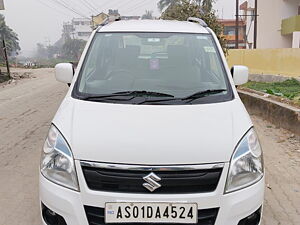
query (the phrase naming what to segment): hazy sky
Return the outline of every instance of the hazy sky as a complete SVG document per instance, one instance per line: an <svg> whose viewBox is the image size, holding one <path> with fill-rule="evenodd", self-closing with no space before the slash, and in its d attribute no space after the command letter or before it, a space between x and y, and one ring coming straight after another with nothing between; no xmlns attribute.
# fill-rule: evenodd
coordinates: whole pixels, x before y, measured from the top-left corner
<svg viewBox="0 0 300 225"><path fill-rule="evenodd" d="M14 29L19 36L21 46L23 55L30 55L35 52L36 43L52 44L59 39L61 35L63 22L69 21L74 17L79 17L81 16L65 8L59 4L64 4L80 14L86 16L90 16L98 11L102 11L106 12L110 8L119 10L122 15L141 15L147 10L154 10L154 15L158 16L159 12L157 8L157 4L158 0L4 0L5 10L0 12L5 15L7 25ZM234 10L235 0L218 0L214 7L218 12L219 16L225 18L232 18L234 14Z"/></svg>

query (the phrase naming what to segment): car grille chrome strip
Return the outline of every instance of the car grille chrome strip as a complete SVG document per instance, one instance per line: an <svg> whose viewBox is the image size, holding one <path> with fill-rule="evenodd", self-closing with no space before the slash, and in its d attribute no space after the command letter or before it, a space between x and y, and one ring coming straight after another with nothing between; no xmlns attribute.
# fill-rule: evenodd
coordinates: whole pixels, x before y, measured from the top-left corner
<svg viewBox="0 0 300 225"><path fill-rule="evenodd" d="M123 193L144 193L165 194L173 194L196 193L212 192L216 189L224 167L225 163L196 165L169 165L156 166L135 165L111 164L82 161L81 166L87 185L91 190L100 191L105 191Z"/></svg>
<svg viewBox="0 0 300 225"><path fill-rule="evenodd" d="M81 166L95 168L107 169L124 170L145 171L167 171L165 170L172 171L183 171L196 170L217 169L224 168L225 163L204 164L194 165L169 165L171 166L165 165L160 165L162 166L157 165L153 166L141 165L119 164L103 163L86 161L80 161Z"/></svg>

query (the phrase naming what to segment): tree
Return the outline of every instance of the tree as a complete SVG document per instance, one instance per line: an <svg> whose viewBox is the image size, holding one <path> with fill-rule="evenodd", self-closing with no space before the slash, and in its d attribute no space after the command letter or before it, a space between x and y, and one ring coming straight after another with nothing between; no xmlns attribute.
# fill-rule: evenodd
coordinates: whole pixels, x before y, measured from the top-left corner
<svg viewBox="0 0 300 225"><path fill-rule="evenodd" d="M177 3L179 1L177 0L160 0L158 3L158 7L162 12L163 10L163 9L167 8Z"/></svg>
<svg viewBox="0 0 300 225"><path fill-rule="evenodd" d="M161 18L161 19L170 20L176 20L185 21L190 17L195 17L203 19L212 30L214 31L220 42L225 54L227 54L226 41L223 35L223 27L219 22L215 14L215 12L212 8L212 5L208 4L207 1L213 2L211 1L213 0L203 0L199 2L200 1L192 0L176 0L176 3L169 5L167 9L162 13Z"/></svg>
<svg viewBox="0 0 300 225"><path fill-rule="evenodd" d="M153 19L153 11L146 10L145 14L142 16L142 19Z"/></svg>
<svg viewBox="0 0 300 225"><path fill-rule="evenodd" d="M36 57L40 59L46 59L48 56L47 52L47 48L42 44L41 43L37 43L37 48Z"/></svg>
<svg viewBox="0 0 300 225"><path fill-rule="evenodd" d="M58 46L54 45L51 45L47 47L47 54L48 58L54 58L58 55L59 55L61 50Z"/></svg>
<svg viewBox="0 0 300 225"><path fill-rule="evenodd" d="M180 0L160 0L158 3L158 8L162 11L164 10L162 9L169 8L167 7L177 4L175 3L180 3ZM204 5L206 5L207 8L209 8L208 6L210 5L212 9L212 3L216 0L195 0L195 3L199 5L199 6Z"/></svg>
<svg viewBox="0 0 300 225"><path fill-rule="evenodd" d="M82 53L86 43L86 41L77 39L67 39L62 48L62 56L71 60L78 60L80 57L81 53Z"/></svg>
<svg viewBox="0 0 300 225"><path fill-rule="evenodd" d="M1 40L4 38L6 44L7 50L8 55L10 56L13 54L18 54L18 53L21 49L19 45L19 41L18 36L11 28L6 25L4 16L0 14L0 38Z"/></svg>
<svg viewBox="0 0 300 225"><path fill-rule="evenodd" d="M198 3L199 1L199 6L201 6L202 11L205 13L209 13L213 11L213 2L214 4L215 0L199 0Z"/></svg>

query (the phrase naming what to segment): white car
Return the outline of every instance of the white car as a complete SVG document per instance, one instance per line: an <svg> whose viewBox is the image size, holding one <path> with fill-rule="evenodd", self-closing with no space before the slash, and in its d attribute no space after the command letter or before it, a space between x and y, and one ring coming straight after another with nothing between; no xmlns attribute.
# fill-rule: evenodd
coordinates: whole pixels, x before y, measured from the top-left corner
<svg viewBox="0 0 300 225"><path fill-rule="evenodd" d="M56 69L56 80L71 84L68 92L52 122L42 153L40 172L40 196L43 225L91 225L114 224L182 224L217 225L260 225L264 194L264 173L263 156L260 144L249 116L237 93L236 86L248 81L248 68L241 66L234 66L230 72L220 45L213 31L201 19L191 18L187 22L155 20L131 21L116 21L100 27L94 31L83 53L74 75L72 64L57 64Z"/></svg>

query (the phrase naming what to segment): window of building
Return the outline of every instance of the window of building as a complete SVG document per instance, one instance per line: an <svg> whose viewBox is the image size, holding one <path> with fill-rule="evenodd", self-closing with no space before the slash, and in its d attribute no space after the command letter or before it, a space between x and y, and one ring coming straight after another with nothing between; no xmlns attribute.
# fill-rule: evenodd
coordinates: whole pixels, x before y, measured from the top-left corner
<svg viewBox="0 0 300 225"><path fill-rule="evenodd" d="M224 35L235 35L235 27L233 26L225 26L224 29Z"/></svg>

